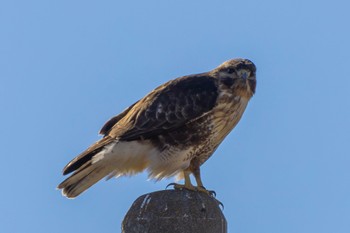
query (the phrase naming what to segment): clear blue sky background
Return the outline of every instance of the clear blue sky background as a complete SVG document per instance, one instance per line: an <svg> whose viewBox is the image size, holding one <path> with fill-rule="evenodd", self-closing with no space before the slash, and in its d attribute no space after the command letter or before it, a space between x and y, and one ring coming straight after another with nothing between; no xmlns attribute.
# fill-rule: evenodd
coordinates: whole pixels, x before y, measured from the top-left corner
<svg viewBox="0 0 350 233"><path fill-rule="evenodd" d="M310 0L200 1L179 0L175 1L36 1L13 1L0 2L0 103L1 111L0 232L54 233L69 232L120 232L120 225L124 215L135 199L142 194L163 189L172 179L159 182L147 181L146 174L99 183L77 199L67 200L54 188L62 179L61 170L67 162L100 137L96 134L104 122L165 81L183 75L208 71L228 59L238 57L250 58L257 66L257 91L238 126L226 139L214 155L202 168L205 185L217 191L217 196L225 205L224 213L229 223L229 232L260 233L350 233L350 97L349 90L350 44L350 2L345 0L323 1Z"/></svg>

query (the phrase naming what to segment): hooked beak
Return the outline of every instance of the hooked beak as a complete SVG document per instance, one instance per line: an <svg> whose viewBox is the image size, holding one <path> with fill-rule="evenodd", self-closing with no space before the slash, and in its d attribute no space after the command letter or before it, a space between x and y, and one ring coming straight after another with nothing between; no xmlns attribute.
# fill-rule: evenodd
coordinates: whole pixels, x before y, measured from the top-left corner
<svg viewBox="0 0 350 233"><path fill-rule="evenodd" d="M250 71L244 70L242 70L238 72L239 77L245 80L249 78L248 77L250 76Z"/></svg>

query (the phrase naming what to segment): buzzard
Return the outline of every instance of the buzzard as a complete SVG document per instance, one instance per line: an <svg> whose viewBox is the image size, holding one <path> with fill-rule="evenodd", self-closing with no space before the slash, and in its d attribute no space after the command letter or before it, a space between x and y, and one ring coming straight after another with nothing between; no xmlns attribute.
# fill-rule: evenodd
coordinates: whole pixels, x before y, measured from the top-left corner
<svg viewBox="0 0 350 233"><path fill-rule="evenodd" d="M133 175L147 169L149 177L157 180L177 175L179 179L184 178L184 185L174 184L175 188L194 190L208 192L204 187L200 175L200 167L214 152L223 140L239 121L250 99L254 95L256 84L256 67L250 60L238 58L227 61L211 71L199 74L185 76L169 81L158 87L116 116L107 121L100 131L103 137L67 164L63 170L63 175L72 174L58 186L64 196L74 198L105 177L109 178ZM191 184L190 173L194 176L197 184L196 188Z"/></svg>

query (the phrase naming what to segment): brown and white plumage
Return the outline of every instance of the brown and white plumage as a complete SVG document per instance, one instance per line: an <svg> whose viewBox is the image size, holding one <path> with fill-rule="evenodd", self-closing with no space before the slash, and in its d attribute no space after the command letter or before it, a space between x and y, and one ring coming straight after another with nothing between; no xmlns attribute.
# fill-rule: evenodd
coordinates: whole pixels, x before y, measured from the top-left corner
<svg viewBox="0 0 350 233"><path fill-rule="evenodd" d="M203 186L200 177L199 168L213 153L228 133L233 129L240 119L249 100L255 92L256 81L255 77L256 69L254 64L246 59L234 59L225 62L215 69L209 72L181 77L170 81L160 86L119 114L108 121L102 128L100 132L104 137L92 145L85 151L68 163L63 170L64 175L71 173L73 174L58 186L64 195L70 198L74 198L104 177L108 178L135 174L147 169L151 178L160 179L176 175L185 178L185 188L192 188L188 176L192 172L196 179L198 187Z"/></svg>

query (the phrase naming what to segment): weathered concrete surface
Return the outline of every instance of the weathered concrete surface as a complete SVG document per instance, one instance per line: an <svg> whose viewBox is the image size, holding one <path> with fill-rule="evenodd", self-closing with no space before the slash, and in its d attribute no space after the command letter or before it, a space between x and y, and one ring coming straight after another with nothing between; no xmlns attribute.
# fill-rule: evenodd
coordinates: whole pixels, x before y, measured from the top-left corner
<svg viewBox="0 0 350 233"><path fill-rule="evenodd" d="M227 233L227 223L218 202L212 197L204 193L185 190L165 190L142 195L133 204L124 218L122 225L122 232L125 233Z"/></svg>

